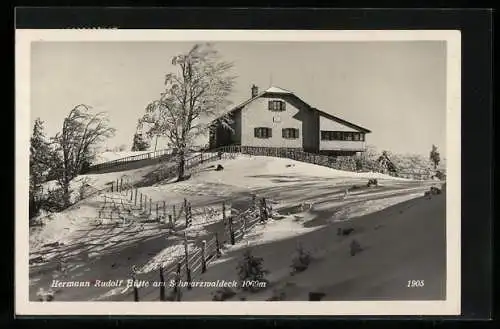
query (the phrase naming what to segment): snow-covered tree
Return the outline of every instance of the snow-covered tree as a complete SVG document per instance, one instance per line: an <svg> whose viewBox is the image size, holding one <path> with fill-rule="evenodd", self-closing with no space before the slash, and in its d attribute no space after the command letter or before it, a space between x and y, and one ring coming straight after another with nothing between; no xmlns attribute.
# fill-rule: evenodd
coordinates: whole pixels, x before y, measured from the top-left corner
<svg viewBox="0 0 500 329"><path fill-rule="evenodd" d="M148 150L150 146L150 142L149 140L142 131L142 124L140 120L139 120L136 132L135 133L133 139L133 144L131 150L132 151L144 151Z"/></svg>
<svg viewBox="0 0 500 329"><path fill-rule="evenodd" d="M38 118L35 121L32 135L30 141L30 156L29 163L30 167L29 194L29 213L31 218L37 214L39 210L41 196L40 196L42 184L46 181L51 165L51 151L49 142L48 142L44 133L43 121Z"/></svg>
<svg viewBox="0 0 500 329"><path fill-rule="evenodd" d="M440 158L440 154L438 151L438 150L437 146L433 145L432 144L432 148L430 152L429 158L432 163L433 163L434 167L435 171L436 170L441 160Z"/></svg>
<svg viewBox="0 0 500 329"><path fill-rule="evenodd" d="M80 173L83 168L91 163L95 155L95 148L104 140L114 135L115 129L110 127L107 116L103 112L93 113L88 105L81 104L74 107L69 114L64 120L62 130L53 139L56 149L55 155L57 179L58 183L63 191L63 201L66 207L70 204L70 182Z"/></svg>
<svg viewBox="0 0 500 329"><path fill-rule="evenodd" d="M165 136L170 147L177 150L178 164L178 180L182 180L184 176L185 156L187 150L192 146L196 138L207 133L210 128L211 122L215 119L227 129L231 129L229 115L224 113L230 103L228 97L232 91L235 78L231 73L233 64L223 60L211 44L196 44L189 52L175 56L172 60L172 65L175 66L176 72L167 74L164 83L165 88L158 99L153 101L147 106L145 114L141 120L150 124L147 132L149 136Z"/></svg>
<svg viewBox="0 0 500 329"><path fill-rule="evenodd" d="M389 172L394 173L398 170L397 169L393 162L389 159L389 152L387 151L383 151L381 155L378 159L378 162L381 167L385 170Z"/></svg>

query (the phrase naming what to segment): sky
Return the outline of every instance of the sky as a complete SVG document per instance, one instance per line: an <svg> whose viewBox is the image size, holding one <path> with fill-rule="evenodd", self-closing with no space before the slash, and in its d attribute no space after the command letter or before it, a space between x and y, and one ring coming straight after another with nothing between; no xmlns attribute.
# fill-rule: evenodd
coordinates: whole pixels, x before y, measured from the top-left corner
<svg viewBox="0 0 500 329"><path fill-rule="evenodd" d="M250 98L252 83L263 90L273 85L292 91L310 105L373 131L366 138L368 144L396 153L413 153L428 156L432 144L437 145L443 157L446 151L446 45L443 41L411 41L337 42L218 42L213 44L224 59L234 63L234 72L238 77L230 99L235 105ZM187 52L195 44L191 42L138 42L32 42L31 51L31 127L38 116L44 121L46 134L51 136L60 131L64 117L78 104L87 104L99 111L106 111L113 127L117 129L115 136L106 145L112 147L124 144L130 149L138 120L143 114L148 103L158 98L162 90L165 75L177 69L170 63L173 56Z"/></svg>

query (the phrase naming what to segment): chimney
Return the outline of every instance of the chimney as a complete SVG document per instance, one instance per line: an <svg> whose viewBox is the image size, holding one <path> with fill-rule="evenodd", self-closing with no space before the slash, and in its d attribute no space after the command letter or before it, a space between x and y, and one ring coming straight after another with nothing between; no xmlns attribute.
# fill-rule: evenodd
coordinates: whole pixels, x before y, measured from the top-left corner
<svg viewBox="0 0 500 329"><path fill-rule="evenodd" d="M252 85L251 92L251 97L253 98L257 96L258 94L258 87L256 85Z"/></svg>

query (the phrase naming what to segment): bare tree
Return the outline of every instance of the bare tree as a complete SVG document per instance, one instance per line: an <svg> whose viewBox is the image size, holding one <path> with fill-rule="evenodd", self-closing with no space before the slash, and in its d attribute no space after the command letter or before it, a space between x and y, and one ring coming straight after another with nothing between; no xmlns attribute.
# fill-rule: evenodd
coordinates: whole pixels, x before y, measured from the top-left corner
<svg viewBox="0 0 500 329"><path fill-rule="evenodd" d="M176 67L178 73L168 73L165 78L165 89L158 100L151 102L146 109L146 113L141 120L150 126L147 132L149 136L165 136L169 145L177 151L178 165L178 180L182 180L184 176L185 164L185 157L187 149L192 146L197 137L204 134L209 130L211 122L215 119L225 128L230 129L231 118L224 112L230 104L227 98L231 93L236 77L231 74L233 64L222 60L218 52L209 44L196 44L188 53L175 56L172 60L172 64Z"/></svg>
<svg viewBox="0 0 500 329"><path fill-rule="evenodd" d="M104 112L92 113L90 106L80 104L73 108L63 122L62 132L58 133L53 139L55 146L54 158L56 164L57 180L63 191L64 203L67 207L70 203L70 183L81 171L86 165L90 164L95 154L95 147L104 140L114 135L115 129L110 127L106 116Z"/></svg>

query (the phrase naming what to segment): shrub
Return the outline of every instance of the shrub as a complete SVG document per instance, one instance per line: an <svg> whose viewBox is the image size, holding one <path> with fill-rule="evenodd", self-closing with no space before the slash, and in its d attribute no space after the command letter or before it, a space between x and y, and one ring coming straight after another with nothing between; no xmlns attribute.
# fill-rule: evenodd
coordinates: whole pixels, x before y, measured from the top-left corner
<svg viewBox="0 0 500 329"><path fill-rule="evenodd" d="M86 197L86 193L89 186L89 183L88 185L89 180L90 179L86 178L82 180L78 191L78 200L82 200Z"/></svg>
<svg viewBox="0 0 500 329"><path fill-rule="evenodd" d="M446 178L446 176L444 172L440 170L437 170L435 174L435 177L439 179L440 180L445 180Z"/></svg>
<svg viewBox="0 0 500 329"><path fill-rule="evenodd" d="M224 301L231 298L236 295L236 291L235 293L231 288L227 287L223 287L223 288L217 290L213 295L212 300L215 301Z"/></svg>
<svg viewBox="0 0 500 329"><path fill-rule="evenodd" d="M361 246L357 240L352 240L351 244L350 245L350 255L353 256L354 256L362 250Z"/></svg>
<svg viewBox="0 0 500 329"><path fill-rule="evenodd" d="M41 287L37 293L38 300L44 302L46 301L49 302L54 300L54 291L51 289L50 289L46 291L42 288Z"/></svg>
<svg viewBox="0 0 500 329"><path fill-rule="evenodd" d="M272 296L267 299L267 301L281 301L285 300L286 294L283 290L274 289L273 292Z"/></svg>
<svg viewBox="0 0 500 329"><path fill-rule="evenodd" d="M354 233L354 228L348 228L344 229L342 228L338 228L337 231L337 235L344 236L346 236L352 233L353 231Z"/></svg>
<svg viewBox="0 0 500 329"><path fill-rule="evenodd" d="M252 255L251 250L249 249L245 251L243 258L238 265L237 269L239 278L242 282L245 281L268 282L266 281L265 276L268 272L263 266L263 258ZM254 291L260 288L258 285L251 285L240 288L246 290Z"/></svg>
<svg viewBox="0 0 500 329"><path fill-rule="evenodd" d="M441 189L437 188L439 187L434 187L434 186L430 188L430 193L436 195L441 194Z"/></svg>
<svg viewBox="0 0 500 329"><path fill-rule="evenodd" d="M307 269L311 261L311 257L310 253L305 251L301 245L300 244L297 248L295 257L292 260L292 274L304 271Z"/></svg>
<svg viewBox="0 0 500 329"><path fill-rule="evenodd" d="M64 193L62 188L57 188L55 189L49 190L46 198L43 203L43 208L50 212L59 212L65 209L66 205L64 201Z"/></svg>

